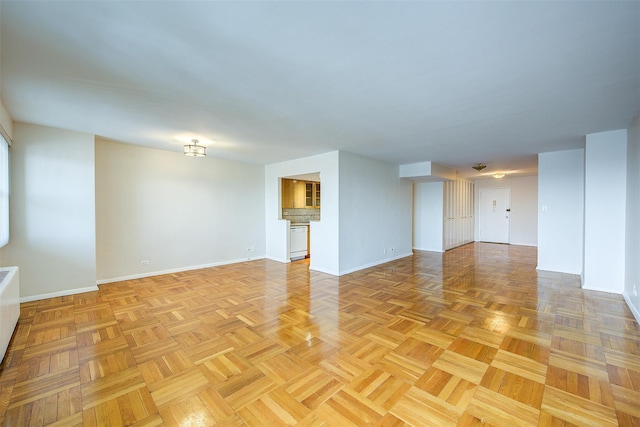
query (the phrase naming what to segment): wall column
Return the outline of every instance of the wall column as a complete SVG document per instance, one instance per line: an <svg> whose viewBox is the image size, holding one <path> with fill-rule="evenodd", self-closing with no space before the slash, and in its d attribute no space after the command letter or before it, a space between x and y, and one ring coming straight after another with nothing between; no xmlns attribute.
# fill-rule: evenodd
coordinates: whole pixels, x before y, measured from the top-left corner
<svg viewBox="0 0 640 427"><path fill-rule="evenodd" d="M625 270L625 229L626 207L626 156L627 130L618 130L586 135L585 164L585 215L583 288L621 294L624 290Z"/></svg>

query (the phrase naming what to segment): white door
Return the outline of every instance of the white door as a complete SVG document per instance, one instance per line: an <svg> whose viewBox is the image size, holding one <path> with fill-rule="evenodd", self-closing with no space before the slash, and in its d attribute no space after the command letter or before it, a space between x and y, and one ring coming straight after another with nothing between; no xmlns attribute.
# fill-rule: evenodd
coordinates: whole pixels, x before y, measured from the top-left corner
<svg viewBox="0 0 640 427"><path fill-rule="evenodd" d="M479 191L479 240L484 242L509 243L510 219L510 188L481 188Z"/></svg>

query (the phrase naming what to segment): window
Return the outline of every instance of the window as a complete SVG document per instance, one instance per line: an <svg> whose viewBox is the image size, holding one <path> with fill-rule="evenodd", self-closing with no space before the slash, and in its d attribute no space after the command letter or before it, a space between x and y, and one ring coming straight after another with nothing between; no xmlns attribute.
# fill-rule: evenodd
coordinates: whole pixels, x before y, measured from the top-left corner
<svg viewBox="0 0 640 427"><path fill-rule="evenodd" d="M9 147L7 142L0 134L0 248L9 242Z"/></svg>

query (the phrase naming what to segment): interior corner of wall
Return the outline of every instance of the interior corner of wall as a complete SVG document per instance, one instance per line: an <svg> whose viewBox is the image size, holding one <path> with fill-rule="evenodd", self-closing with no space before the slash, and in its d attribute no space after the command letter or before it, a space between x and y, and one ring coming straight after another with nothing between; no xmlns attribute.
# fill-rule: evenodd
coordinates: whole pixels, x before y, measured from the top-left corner
<svg viewBox="0 0 640 427"><path fill-rule="evenodd" d="M12 144L13 140L13 123L12 119L9 114L8 110L5 108L4 104L0 98L0 132L10 145Z"/></svg>

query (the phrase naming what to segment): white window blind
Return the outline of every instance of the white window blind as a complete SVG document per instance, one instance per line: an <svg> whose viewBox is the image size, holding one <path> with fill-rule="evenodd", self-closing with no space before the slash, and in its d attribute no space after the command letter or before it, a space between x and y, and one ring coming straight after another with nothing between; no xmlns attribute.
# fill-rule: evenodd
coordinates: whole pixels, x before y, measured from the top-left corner
<svg viewBox="0 0 640 427"><path fill-rule="evenodd" d="M9 146L5 139L0 134L0 248L9 242Z"/></svg>

